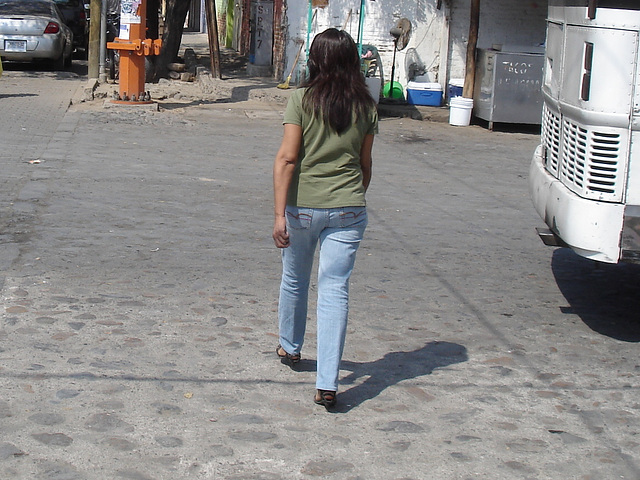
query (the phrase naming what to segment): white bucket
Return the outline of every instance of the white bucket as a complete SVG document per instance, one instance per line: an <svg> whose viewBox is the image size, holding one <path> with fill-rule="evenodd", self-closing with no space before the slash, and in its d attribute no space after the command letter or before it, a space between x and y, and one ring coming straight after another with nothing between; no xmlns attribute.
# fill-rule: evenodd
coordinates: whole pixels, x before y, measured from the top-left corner
<svg viewBox="0 0 640 480"><path fill-rule="evenodd" d="M455 97L450 99L450 112L449 121L450 125L459 126L468 126L470 122L473 105L473 99L461 97Z"/></svg>

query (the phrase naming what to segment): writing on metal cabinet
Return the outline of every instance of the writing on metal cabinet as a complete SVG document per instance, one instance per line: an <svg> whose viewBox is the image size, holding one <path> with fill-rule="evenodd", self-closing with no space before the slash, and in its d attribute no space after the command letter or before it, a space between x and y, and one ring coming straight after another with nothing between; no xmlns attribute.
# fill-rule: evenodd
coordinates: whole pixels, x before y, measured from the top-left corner
<svg viewBox="0 0 640 480"><path fill-rule="evenodd" d="M523 62L503 61L502 64L504 71L517 75L524 75L533 67L530 63Z"/></svg>
<svg viewBox="0 0 640 480"><path fill-rule="evenodd" d="M541 80L532 78L522 78L507 77L503 78L499 78L497 82L498 85L531 85L537 87L541 87Z"/></svg>

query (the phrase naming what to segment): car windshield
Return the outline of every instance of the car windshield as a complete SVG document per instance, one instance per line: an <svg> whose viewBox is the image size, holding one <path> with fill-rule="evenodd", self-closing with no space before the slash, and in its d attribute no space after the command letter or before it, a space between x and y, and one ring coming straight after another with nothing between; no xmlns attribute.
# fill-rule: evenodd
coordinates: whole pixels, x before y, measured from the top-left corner
<svg viewBox="0 0 640 480"><path fill-rule="evenodd" d="M0 0L0 14L5 15L43 15L52 16L52 3L41 1L26 1L22 0L18 1L14 0Z"/></svg>

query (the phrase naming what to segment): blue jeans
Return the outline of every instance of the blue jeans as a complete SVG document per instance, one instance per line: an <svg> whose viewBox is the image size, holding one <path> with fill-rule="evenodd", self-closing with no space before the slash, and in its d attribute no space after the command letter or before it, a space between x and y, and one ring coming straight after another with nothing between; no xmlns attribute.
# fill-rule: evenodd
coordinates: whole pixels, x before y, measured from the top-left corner
<svg viewBox="0 0 640 480"><path fill-rule="evenodd" d="M279 322L280 344L290 354L300 354L303 345L306 326L309 284L316 246L320 245L318 275L317 325L317 373L316 388L324 390L337 391L340 361L343 353L347 324L349 292L349 280L355 263L356 253L368 222L366 207L346 207L326 209L317 209L286 206L286 215L290 246L282 250L283 271L279 299Z"/></svg>

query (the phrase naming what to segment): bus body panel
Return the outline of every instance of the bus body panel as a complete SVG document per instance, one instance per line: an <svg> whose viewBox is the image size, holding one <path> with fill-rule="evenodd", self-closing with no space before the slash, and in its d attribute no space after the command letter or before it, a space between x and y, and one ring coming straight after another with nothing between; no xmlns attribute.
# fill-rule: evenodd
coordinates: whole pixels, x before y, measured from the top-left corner
<svg viewBox="0 0 640 480"><path fill-rule="evenodd" d="M640 1L634 0L550 0L542 90L544 102L542 123L541 144L533 156L530 172L530 192L535 208L558 240L556 245L567 245L581 255L598 261L615 263L621 260L640 263Z"/></svg>
<svg viewBox="0 0 640 480"><path fill-rule="evenodd" d="M548 5L548 20L576 25L585 25L599 27L605 26L636 31L640 28L640 3L636 0L598 0L594 18L589 18L589 0L549 0ZM620 11L624 11L624 16L620 16Z"/></svg>
<svg viewBox="0 0 640 480"><path fill-rule="evenodd" d="M560 90L562 82L564 43L564 25L548 21L547 26L547 41L545 51L545 58L543 75L542 94L553 100L559 100Z"/></svg>
<svg viewBox="0 0 640 480"><path fill-rule="evenodd" d="M584 199L576 195L569 190L558 180L547 172L544 165L541 145L534 155L529 174L531 190L530 194L536 210L553 232L565 243L581 255L601 262L614 263L618 262L620 255L619 246L624 214L624 206L620 204L600 202Z"/></svg>
<svg viewBox="0 0 640 480"><path fill-rule="evenodd" d="M629 158L629 171L627 181L627 188L626 203L629 205L640 205L640 131L633 131Z"/></svg>
<svg viewBox="0 0 640 480"><path fill-rule="evenodd" d="M637 55L637 32L607 28L592 28L580 26L567 25L565 32L565 51L560 98L561 102L578 108L586 112L619 114L623 115L623 120L617 126L627 128L631 109L631 95L635 73L635 63ZM588 70L585 65L588 61L592 64ZM598 125L603 122L587 122ZM591 52L587 60L587 51ZM587 74L591 78L584 78Z"/></svg>
<svg viewBox="0 0 640 480"><path fill-rule="evenodd" d="M621 257L624 261L636 263L640 263L640 131L634 130L632 134L629 159L629 172L628 177L626 203L623 231L622 234Z"/></svg>

